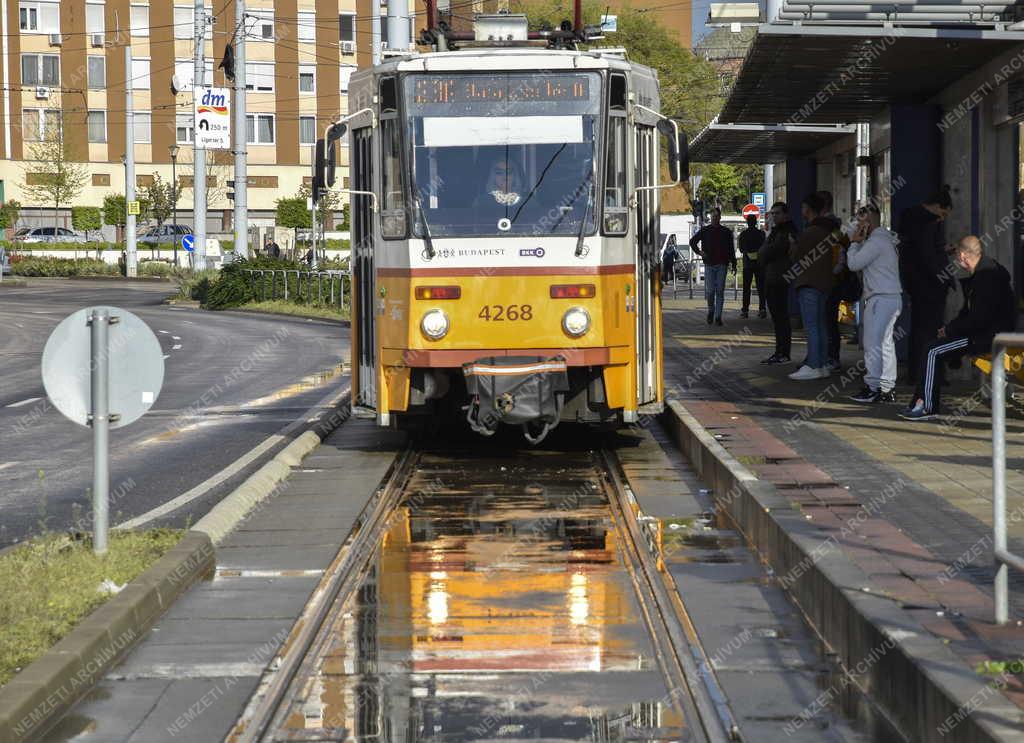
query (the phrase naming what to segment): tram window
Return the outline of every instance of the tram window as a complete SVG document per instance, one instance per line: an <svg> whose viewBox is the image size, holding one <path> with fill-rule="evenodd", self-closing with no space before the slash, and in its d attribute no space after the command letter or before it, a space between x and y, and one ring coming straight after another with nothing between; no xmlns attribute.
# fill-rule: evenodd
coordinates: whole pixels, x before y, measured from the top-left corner
<svg viewBox="0 0 1024 743"><path fill-rule="evenodd" d="M624 75L611 75L609 81L609 106L604 183L604 209L603 230L605 234L626 234L628 221L627 196L627 130L626 107L626 81Z"/></svg>
<svg viewBox="0 0 1024 743"><path fill-rule="evenodd" d="M381 187L381 235L386 239L404 238L406 234L406 223L404 191L402 175L401 140L399 122L397 115L397 95L395 78L391 77L382 80L380 84L380 105L381 113L380 130L382 154Z"/></svg>

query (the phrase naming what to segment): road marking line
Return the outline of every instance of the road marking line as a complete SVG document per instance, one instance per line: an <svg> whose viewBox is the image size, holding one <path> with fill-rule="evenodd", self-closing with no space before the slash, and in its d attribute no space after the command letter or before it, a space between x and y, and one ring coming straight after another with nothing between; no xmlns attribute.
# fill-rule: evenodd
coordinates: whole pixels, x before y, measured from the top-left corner
<svg viewBox="0 0 1024 743"><path fill-rule="evenodd" d="M163 359L167 359L170 358L170 354L164 354L163 357Z"/></svg>
<svg viewBox="0 0 1024 743"><path fill-rule="evenodd" d="M171 336L173 340L181 340L181 337L179 336L173 335Z"/></svg>
<svg viewBox="0 0 1024 743"><path fill-rule="evenodd" d="M172 512L205 494L243 470L276 445L287 439L290 433L312 419L326 407L335 405L351 388L346 384L341 390L329 393L301 415L279 431L266 439L227 467L193 488L163 504L134 518L117 525L116 529L132 529Z"/></svg>
<svg viewBox="0 0 1024 743"><path fill-rule="evenodd" d="M6 462L8 463L0 464L0 470L3 470L7 468L12 467L20 463L18 462Z"/></svg>
<svg viewBox="0 0 1024 743"><path fill-rule="evenodd" d="M11 408L15 408L24 406L32 403L42 399L41 397L33 397L18 402L7 405L6 407Z"/></svg>
<svg viewBox="0 0 1024 743"><path fill-rule="evenodd" d="M169 334L169 332L165 330L159 330L158 332L162 334Z"/></svg>
<svg viewBox="0 0 1024 743"><path fill-rule="evenodd" d="M184 320L181 322L189 324L194 324L194 322L192 321Z"/></svg>
<svg viewBox="0 0 1024 743"><path fill-rule="evenodd" d="M178 350L182 348L182 344L175 344L172 346L172 350Z"/></svg>

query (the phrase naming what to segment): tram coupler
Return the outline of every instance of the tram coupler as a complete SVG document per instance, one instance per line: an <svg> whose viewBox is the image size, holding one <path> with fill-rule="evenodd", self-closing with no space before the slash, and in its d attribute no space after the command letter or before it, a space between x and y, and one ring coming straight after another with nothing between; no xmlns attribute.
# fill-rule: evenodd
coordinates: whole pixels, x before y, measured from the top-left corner
<svg viewBox="0 0 1024 743"><path fill-rule="evenodd" d="M499 424L522 425L525 437L532 444L538 443L558 424L564 400L563 396L569 389L566 360L561 357L550 358L521 356L523 357L487 357L462 365L471 401L467 414L467 421L473 430L485 436L493 435Z"/></svg>

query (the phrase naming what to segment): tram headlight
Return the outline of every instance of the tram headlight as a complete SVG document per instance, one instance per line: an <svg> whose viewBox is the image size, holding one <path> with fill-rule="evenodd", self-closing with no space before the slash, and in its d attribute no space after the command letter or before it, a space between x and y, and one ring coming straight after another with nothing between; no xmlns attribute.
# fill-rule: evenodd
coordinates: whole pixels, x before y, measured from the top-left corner
<svg viewBox="0 0 1024 743"><path fill-rule="evenodd" d="M575 338L584 335L590 328L590 317L588 312L582 307L573 307L566 311L562 320L562 327L566 334Z"/></svg>
<svg viewBox="0 0 1024 743"><path fill-rule="evenodd" d="M426 312L423 316L421 322L421 329L425 336L432 340L438 340L444 337L447 333L449 329L449 319L446 313L439 309L433 309Z"/></svg>

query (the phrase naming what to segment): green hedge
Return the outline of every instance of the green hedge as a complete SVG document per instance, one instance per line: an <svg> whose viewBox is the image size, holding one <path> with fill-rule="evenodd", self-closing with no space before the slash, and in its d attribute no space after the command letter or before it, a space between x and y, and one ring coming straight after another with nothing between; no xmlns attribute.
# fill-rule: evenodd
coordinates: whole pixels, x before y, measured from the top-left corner
<svg viewBox="0 0 1024 743"><path fill-rule="evenodd" d="M120 250L124 248L123 244L110 242L66 243L62 242L52 243L25 243L0 240L0 246L12 252L27 254L37 251L70 251L89 252L105 250Z"/></svg>
<svg viewBox="0 0 1024 743"><path fill-rule="evenodd" d="M115 276L120 274L118 266L105 263L101 260L89 258L79 259L72 259L49 257L22 257L11 262L12 274L17 276L40 277L108 276Z"/></svg>

